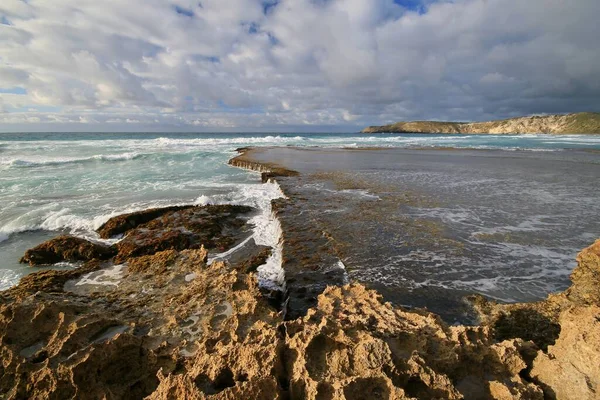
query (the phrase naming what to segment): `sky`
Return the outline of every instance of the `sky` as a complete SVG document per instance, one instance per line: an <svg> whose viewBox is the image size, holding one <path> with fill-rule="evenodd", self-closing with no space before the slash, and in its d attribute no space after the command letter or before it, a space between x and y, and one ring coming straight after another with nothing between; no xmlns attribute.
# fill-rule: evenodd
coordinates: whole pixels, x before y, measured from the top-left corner
<svg viewBox="0 0 600 400"><path fill-rule="evenodd" d="M0 0L0 131L355 131L365 126L407 120L475 121L526 115L600 110L600 0L126 0Z"/></svg>

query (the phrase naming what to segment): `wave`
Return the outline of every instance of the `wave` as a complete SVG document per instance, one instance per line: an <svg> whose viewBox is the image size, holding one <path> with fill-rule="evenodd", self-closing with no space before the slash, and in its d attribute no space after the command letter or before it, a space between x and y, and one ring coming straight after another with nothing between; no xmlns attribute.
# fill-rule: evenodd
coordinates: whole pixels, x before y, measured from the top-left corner
<svg viewBox="0 0 600 400"><path fill-rule="evenodd" d="M275 134L265 136L257 135L253 136L221 137L217 136L186 138L167 136L147 139L133 138L121 138L113 140L90 140L15 142L6 146L4 153L18 154L12 159L5 157L0 158L0 166L7 168L23 168L100 161L112 162L136 159L148 154L175 154L195 152L222 153L232 154L236 147L269 145L280 146L288 145L330 147L362 147L366 146L411 148L412 147L444 147L536 151L558 151L562 148L596 148L600 142L600 136L572 135L563 136L551 135L443 135L423 134L419 135L407 134L389 134L373 135L351 134L332 135L328 134L318 135L302 135ZM78 158L77 149L89 154L95 152L117 152L117 154L102 154ZM46 153L62 154L64 157L38 157L24 154L38 154L42 151ZM64 156L68 154L74 154L73 158Z"/></svg>
<svg viewBox="0 0 600 400"><path fill-rule="evenodd" d="M226 145L242 145L267 143L289 142L311 140L304 136L287 137L277 135L279 136L251 137L223 138L209 138L187 139L182 139L163 137L158 138L153 140L153 145L156 145L160 147L174 147L183 145L188 146Z"/></svg>
<svg viewBox="0 0 600 400"><path fill-rule="evenodd" d="M70 164L74 164L98 161L112 162L133 160L146 155L135 152L128 152L128 153L105 155L96 155L88 157L79 158L75 157L51 158L27 159L20 159L18 158L0 161L0 165L16 168L26 168L33 167L52 166Z"/></svg>
<svg viewBox="0 0 600 400"><path fill-rule="evenodd" d="M5 290L17 284L24 273L8 269L0 269L0 290Z"/></svg>
<svg viewBox="0 0 600 400"><path fill-rule="evenodd" d="M77 213L69 208L55 209L56 203L49 204L43 207L28 212L17 217L0 228L0 242L7 240L13 234L40 230L61 232L59 231L67 231L74 235L98 241L105 241L99 238L95 231L103 224L111 218L119 215L143 210L152 208L165 207L190 204L170 201L155 201L155 202L132 204L128 206L112 210L92 216L84 216ZM112 243L115 240L105 240Z"/></svg>
<svg viewBox="0 0 600 400"><path fill-rule="evenodd" d="M198 205L217 204L240 204L252 206L259 210L258 214L251 218L249 223L253 225L253 238L256 244L268 246L274 249L265 263L258 268L258 279L261 286L275 290L282 290L284 283L284 273L281 266L282 260L281 225L271 209L271 200L284 196L278 184L274 182L262 183L228 185L235 189L231 193L210 196L202 195L193 203ZM163 201L157 201L152 203L136 204L87 217L79 215L68 208L63 208L59 210L52 210L53 204L26 213L0 228L0 242L7 240L9 236L16 233L39 230L54 231L68 231L72 234L86 239L110 244L114 243L120 239L102 240L95 231L104 223L111 218L118 215L157 207L190 204L186 203Z"/></svg>

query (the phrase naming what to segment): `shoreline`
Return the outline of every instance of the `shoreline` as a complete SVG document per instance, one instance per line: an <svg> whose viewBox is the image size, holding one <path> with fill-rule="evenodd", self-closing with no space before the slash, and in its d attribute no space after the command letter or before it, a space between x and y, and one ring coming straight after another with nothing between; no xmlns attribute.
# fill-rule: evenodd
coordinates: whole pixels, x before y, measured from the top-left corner
<svg viewBox="0 0 600 400"><path fill-rule="evenodd" d="M186 398L239 399L354 399L374 397L386 399L491 399L591 399L600 388L600 374L595 367L600 358L600 240L580 252L569 289L534 303L499 304L476 295L470 299L481 316L480 326L448 325L437 315L425 310L391 306L380 294L356 283L325 287L303 316L278 311L264 291L259 290L256 271L266 261L262 246L252 246L239 258L208 262L207 242L222 248L224 254L238 246L249 225L228 210L249 211L231 206L196 206L185 210L170 210L155 218L147 214L125 230L125 241L118 249L120 262L88 260L78 270L37 272L23 278L17 286L0 293L0 349L6 361L0 371L0 390L8 398L39 397L95 397L166 399ZM265 149L246 148L228 164L260 172L262 181L297 178L300 173L274 163L263 165L251 156ZM194 221L198 233L227 224L219 235L188 242L188 248L173 248L182 241L170 241L169 234ZM295 247L285 237L285 198L271 200L273 212L282 218L282 248ZM93 256L112 257L102 249L92 248ZM126 214L114 220L132 221ZM81 253L87 244L77 241ZM65 245L65 252L75 249Z"/></svg>

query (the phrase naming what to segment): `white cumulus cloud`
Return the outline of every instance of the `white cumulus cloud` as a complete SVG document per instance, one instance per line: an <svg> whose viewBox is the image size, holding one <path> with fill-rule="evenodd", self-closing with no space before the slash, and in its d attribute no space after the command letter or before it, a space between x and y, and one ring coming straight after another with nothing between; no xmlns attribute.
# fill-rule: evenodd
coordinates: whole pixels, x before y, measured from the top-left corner
<svg viewBox="0 0 600 400"><path fill-rule="evenodd" d="M596 20L600 12L599 0L482 0L424 1L417 11L390 0L52 0L3 0L0 4L0 124L2 130L53 129L85 126L97 130L144 129L204 130L319 129L356 129L364 125L407 119L477 120L526 114L600 110L600 30Z"/></svg>

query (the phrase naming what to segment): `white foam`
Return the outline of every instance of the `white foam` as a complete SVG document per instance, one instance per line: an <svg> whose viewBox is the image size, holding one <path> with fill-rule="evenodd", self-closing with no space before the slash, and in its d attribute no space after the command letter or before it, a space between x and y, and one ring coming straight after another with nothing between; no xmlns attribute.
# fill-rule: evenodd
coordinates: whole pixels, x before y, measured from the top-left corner
<svg viewBox="0 0 600 400"><path fill-rule="evenodd" d="M54 157L40 156L32 158L14 158L4 159L0 161L0 165L17 168L52 166L97 161L107 161L111 162L132 160L141 156L142 154L135 152L127 152L119 154L95 155L88 157Z"/></svg>
<svg viewBox="0 0 600 400"><path fill-rule="evenodd" d="M277 218L272 210L271 201L275 199L285 197L278 184L274 182L270 182L262 185L270 185L267 191L268 195L264 203L260 214L252 218L250 222L254 225L254 233L253 237L257 245L268 246L272 248L272 253L265 263L257 268L259 285L268 289L283 290L285 285L285 273L282 266L283 241L282 228L280 222Z"/></svg>
<svg viewBox="0 0 600 400"><path fill-rule="evenodd" d="M257 276L260 286L273 290L284 290L285 275L282 266L282 255L283 249L281 224L272 211L271 200L285 197L278 184L274 180L261 184L240 184L235 186L236 190L228 194L211 196L201 195L194 204L237 204L250 206L258 209L259 213L248 221L253 227L253 235L235 248L212 257L209 262L226 257L245 244L249 239L253 238L256 244L271 247L272 251L270 256L265 263L257 268Z"/></svg>
<svg viewBox="0 0 600 400"><path fill-rule="evenodd" d="M17 284L21 277L27 272L5 269L0 269L0 290L5 290Z"/></svg>
<svg viewBox="0 0 600 400"><path fill-rule="evenodd" d="M188 203L175 202L169 201L156 201L158 202L138 203L132 204L126 207L115 208L114 210L89 217L79 215L70 208L65 208L55 209L57 203L51 203L25 213L18 216L0 228L0 242L7 240L10 235L16 233L38 230L59 231L68 230L72 234L90 240L110 244L117 242L119 238L101 239L95 231L111 218L120 215L144 210L152 208L187 205Z"/></svg>
<svg viewBox="0 0 600 400"><path fill-rule="evenodd" d="M562 225L556 222L548 222L544 221L554 217L550 215L534 215L520 220L516 226L510 225L501 226L486 228L482 227L477 231L472 233L471 236L475 238L482 234L490 235L497 234L502 234L516 232L530 232L545 231L549 229L549 227L556 227Z"/></svg>
<svg viewBox="0 0 600 400"><path fill-rule="evenodd" d="M349 194L373 200L382 200L379 196L372 194L367 190L363 189L344 189L346 190L342 190L339 192Z"/></svg>
<svg viewBox="0 0 600 400"><path fill-rule="evenodd" d="M190 147L205 146L234 145L263 144L275 144L302 141L306 140L306 138L299 136L292 137L274 136L267 136L263 137L250 137L228 138L213 138L191 139L181 139L162 137L154 140L154 144L159 147L173 148Z"/></svg>
<svg viewBox="0 0 600 400"><path fill-rule="evenodd" d="M97 271L92 272L85 275L74 285L78 286L88 285L101 286L118 286L125 273L124 270L125 266L124 263L119 265L115 265L109 268L103 270Z"/></svg>
<svg viewBox="0 0 600 400"><path fill-rule="evenodd" d="M230 249L225 252L220 253L212 257L208 257L208 265L211 265L214 261L219 260L225 259L226 258L230 255L234 253L238 250L245 246L245 245L254 237L250 236L236 246Z"/></svg>
<svg viewBox="0 0 600 400"><path fill-rule="evenodd" d="M277 290L284 290L285 286L285 273L282 266L283 256L282 258L283 249L282 232L279 220L273 215L271 222L273 226L272 230L275 234L270 242L277 240L277 243L272 248L271 256L267 259L265 263L257 268L259 285L268 289Z"/></svg>
<svg viewBox="0 0 600 400"><path fill-rule="evenodd" d="M202 206L212 204L213 201L209 196L205 195L200 195L202 196L198 197L194 203Z"/></svg>

